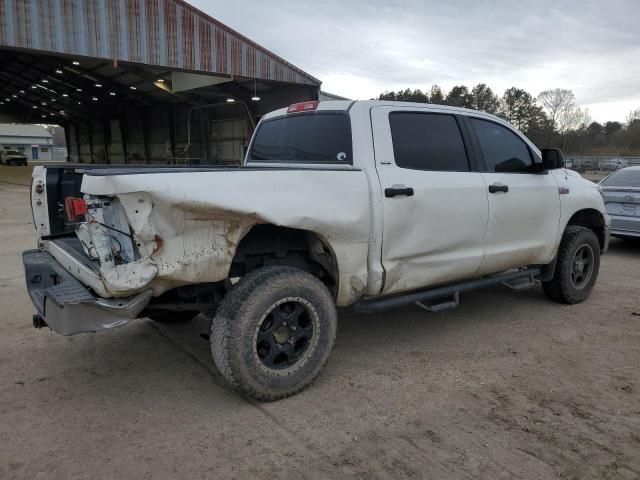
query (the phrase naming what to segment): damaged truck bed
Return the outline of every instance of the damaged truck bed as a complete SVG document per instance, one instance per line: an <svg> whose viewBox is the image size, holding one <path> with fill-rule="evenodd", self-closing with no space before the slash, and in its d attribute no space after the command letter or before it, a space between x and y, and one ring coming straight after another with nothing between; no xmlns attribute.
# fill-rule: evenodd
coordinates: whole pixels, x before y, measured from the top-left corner
<svg viewBox="0 0 640 480"><path fill-rule="evenodd" d="M83 166L48 167L40 166L34 170L32 187L33 217L46 218L51 204L59 222L41 222L38 226L42 246L60 265L101 298L137 298L136 306L179 286L222 282L228 278L240 242L255 226L267 224L315 232L313 250L319 261L336 262L329 268L348 277L338 294L338 304L349 305L364 293L369 232L368 185L361 170L333 170L253 168L94 168ZM69 213L63 208L63 200L50 194L62 188L69 198L83 197L86 207L85 219L76 223L63 218ZM88 325L83 331L95 331L96 324ZM70 180L82 176L81 185ZM314 200L309 202L301 201L304 196Z"/></svg>

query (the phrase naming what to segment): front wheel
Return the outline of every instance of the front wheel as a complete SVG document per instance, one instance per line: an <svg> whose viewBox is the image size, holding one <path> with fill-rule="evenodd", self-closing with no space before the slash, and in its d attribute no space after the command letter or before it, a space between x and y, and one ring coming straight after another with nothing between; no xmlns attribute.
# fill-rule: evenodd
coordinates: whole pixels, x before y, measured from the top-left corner
<svg viewBox="0 0 640 480"><path fill-rule="evenodd" d="M600 245L595 233L589 228L577 226L568 226L563 236L559 250L553 278L549 281L542 282L543 290L549 298L557 302L571 304L579 303L588 298L595 285L598 276L600 263Z"/></svg>
<svg viewBox="0 0 640 480"><path fill-rule="evenodd" d="M327 360L335 339L337 327L337 314L333 297L325 285L318 279L310 274L296 268L280 266L271 266L255 270L246 275L231 289L222 302L213 320L210 339L214 362L225 379L231 386L258 400L269 401L280 399L297 393L312 383L319 374Z"/></svg>

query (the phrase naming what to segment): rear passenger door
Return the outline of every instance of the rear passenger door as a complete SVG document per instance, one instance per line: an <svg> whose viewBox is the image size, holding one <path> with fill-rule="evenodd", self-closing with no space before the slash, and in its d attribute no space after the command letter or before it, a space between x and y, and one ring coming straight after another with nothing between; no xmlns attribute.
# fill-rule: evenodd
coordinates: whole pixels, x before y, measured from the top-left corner
<svg viewBox="0 0 640 480"><path fill-rule="evenodd" d="M481 155L483 174L489 196L489 220L484 260L480 269L481 274L497 273L514 267L548 263L553 260L560 219L560 206L559 187L553 175L535 170L533 150L516 132L504 125L487 119L468 117L467 121L476 143L476 149Z"/></svg>
<svg viewBox="0 0 640 480"><path fill-rule="evenodd" d="M387 107L380 106L371 109L376 165L382 191L383 231L381 256L386 275L383 293L387 294L455 281L476 275L482 261L488 214L488 193L481 174L476 170L472 155L467 154L471 147L463 140L461 120L455 115L430 111L426 109Z"/></svg>

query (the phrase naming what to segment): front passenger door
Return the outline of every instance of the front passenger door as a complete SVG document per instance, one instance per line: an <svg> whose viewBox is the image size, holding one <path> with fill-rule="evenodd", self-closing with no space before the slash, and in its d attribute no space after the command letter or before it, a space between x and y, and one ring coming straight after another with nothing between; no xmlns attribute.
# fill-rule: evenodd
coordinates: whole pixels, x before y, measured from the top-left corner
<svg viewBox="0 0 640 480"><path fill-rule="evenodd" d="M489 120L472 117L470 123L484 162L483 176L489 195L489 219L485 249L485 255L479 273L484 275L503 271L511 268L536 264L546 264L553 260L560 219L560 206L559 187L554 177L546 172L537 172L534 166L533 152L527 143L515 132L506 126Z"/></svg>

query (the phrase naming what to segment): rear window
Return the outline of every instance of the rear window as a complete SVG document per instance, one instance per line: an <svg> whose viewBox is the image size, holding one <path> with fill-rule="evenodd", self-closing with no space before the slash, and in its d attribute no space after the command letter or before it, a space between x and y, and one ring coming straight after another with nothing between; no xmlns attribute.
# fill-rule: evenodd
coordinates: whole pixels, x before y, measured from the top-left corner
<svg viewBox="0 0 640 480"><path fill-rule="evenodd" d="M266 121L260 125L256 133L248 157L248 161L287 162L330 163L352 164L352 143L349 118L347 114L341 113L312 113L310 114L290 115Z"/></svg>
<svg viewBox="0 0 640 480"><path fill-rule="evenodd" d="M640 188L640 170L624 169L616 172L611 175L601 182L602 185L608 187L635 187Z"/></svg>
<svg viewBox="0 0 640 480"><path fill-rule="evenodd" d="M449 115L413 112L393 112L389 117L395 160L396 164L401 168L432 171L469 171L469 165L464 144L456 119Z"/></svg>

